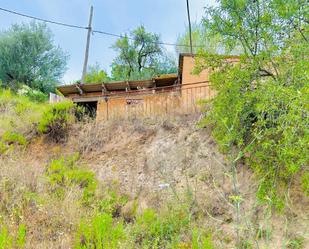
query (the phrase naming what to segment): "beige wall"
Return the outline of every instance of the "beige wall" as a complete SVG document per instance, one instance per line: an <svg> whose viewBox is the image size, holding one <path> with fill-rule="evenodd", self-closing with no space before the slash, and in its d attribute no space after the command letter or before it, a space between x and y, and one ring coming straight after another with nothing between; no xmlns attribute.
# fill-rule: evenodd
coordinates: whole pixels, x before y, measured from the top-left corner
<svg viewBox="0 0 309 249"><path fill-rule="evenodd" d="M193 72L195 65L195 60L194 56L184 56L183 59L182 79L182 84L186 84L199 82L208 81L209 79L208 74L209 74L208 70L203 70L199 75L193 74Z"/></svg>

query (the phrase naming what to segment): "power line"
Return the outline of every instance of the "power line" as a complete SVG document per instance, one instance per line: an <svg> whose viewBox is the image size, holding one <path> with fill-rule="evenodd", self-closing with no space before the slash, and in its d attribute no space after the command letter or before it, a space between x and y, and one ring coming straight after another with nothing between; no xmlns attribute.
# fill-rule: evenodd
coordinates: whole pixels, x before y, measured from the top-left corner
<svg viewBox="0 0 309 249"><path fill-rule="evenodd" d="M5 12L24 17L29 18L47 23L49 23L62 26L73 28L89 30L89 27L87 27L71 24L46 19L33 16L14 11L0 7L0 10ZM121 38L126 38L132 40L136 40L135 38L125 35L117 34L99 30L92 30L92 33L96 33L105 35L110 36ZM152 43L162 45L172 46L183 47L190 47L190 45L183 44L179 44L162 42L150 42ZM191 47L201 48L204 46L198 45L194 45Z"/></svg>
<svg viewBox="0 0 309 249"><path fill-rule="evenodd" d="M88 27L78 26L79 25L68 24L56 21L49 20L41 18L28 15L14 11L6 9L0 7L0 10L6 12L17 15L29 18L36 20L41 21L48 23L56 24L57 25L69 27L73 28L84 29L88 29Z"/></svg>
<svg viewBox="0 0 309 249"><path fill-rule="evenodd" d="M127 36L127 35L116 34L108 32L98 30L94 30L91 32L96 33L111 36L121 38L126 38L130 40L136 40L135 38ZM190 47L190 45L180 44L169 43L163 42L154 42L150 41L150 43L155 43L155 44L171 46L186 47ZM193 45L193 47L200 48L204 47L205 46L197 45Z"/></svg>

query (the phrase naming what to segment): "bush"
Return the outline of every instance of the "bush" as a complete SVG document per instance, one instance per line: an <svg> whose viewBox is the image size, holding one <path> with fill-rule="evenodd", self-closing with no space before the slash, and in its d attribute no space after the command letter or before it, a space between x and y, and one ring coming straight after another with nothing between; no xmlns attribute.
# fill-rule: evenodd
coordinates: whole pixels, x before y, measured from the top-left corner
<svg viewBox="0 0 309 249"><path fill-rule="evenodd" d="M26 85L22 85L17 92L19 96L24 96L28 97L31 101L38 102L43 102L48 100L48 95L38 90L31 89L30 87Z"/></svg>
<svg viewBox="0 0 309 249"><path fill-rule="evenodd" d="M75 105L69 101L61 102L49 105L47 109L43 114L38 126L38 131L43 134L47 134L50 139L56 142L60 142L67 138L67 133L70 126L74 120L74 109Z"/></svg>
<svg viewBox="0 0 309 249"><path fill-rule="evenodd" d="M153 210L149 209L144 211L142 215L137 217L136 223L132 229L132 235L136 244L138 247L147 248L170 248L174 247L180 243L181 239L181 232L182 232L189 228L189 217L185 211L181 210L172 210L167 214L163 215L159 215Z"/></svg>
<svg viewBox="0 0 309 249"><path fill-rule="evenodd" d="M76 163L80 155L76 154L65 158L61 157L60 159L56 159L51 162L47 170L47 174L49 182L52 188L52 192L54 192L57 196L61 198L64 194L66 190L69 186L79 186L83 190L83 194L82 199L83 203L88 205L91 201L94 196L96 190L97 184L94 173L88 170L81 168Z"/></svg>
<svg viewBox="0 0 309 249"><path fill-rule="evenodd" d="M108 249L119 248L120 243L124 240L125 234L122 222L115 223L112 218L111 214L105 214L99 214L94 217L90 223L86 222L82 222L80 226L76 237L76 241L75 248L78 249Z"/></svg>
<svg viewBox="0 0 309 249"><path fill-rule="evenodd" d="M6 131L2 136L2 142L9 144L9 145L12 144L26 145L27 142L25 137L23 135L16 132L14 132Z"/></svg>
<svg viewBox="0 0 309 249"><path fill-rule="evenodd" d="M224 69L212 74L211 79L213 83L213 87L217 90L218 94L212 101L206 113L205 117L200 124L201 126L210 125L213 129L213 135L223 151L228 152L239 151L240 155L244 158L260 177L260 184L258 194L259 200L266 201L272 198L272 203L280 205L280 197L278 194L281 187L285 186L292 176L301 171L309 160L308 147L308 141L309 135L307 126L309 114L306 105L306 101L308 94L308 86L304 85L287 85L285 81L278 82L271 78L261 79L256 79L252 84L252 79L255 71L249 67L243 64L237 65L224 67Z"/></svg>

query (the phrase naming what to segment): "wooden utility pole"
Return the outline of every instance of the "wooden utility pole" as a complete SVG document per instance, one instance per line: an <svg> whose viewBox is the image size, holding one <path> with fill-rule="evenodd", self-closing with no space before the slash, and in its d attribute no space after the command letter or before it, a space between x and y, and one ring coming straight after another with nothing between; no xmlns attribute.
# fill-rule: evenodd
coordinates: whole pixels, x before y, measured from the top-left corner
<svg viewBox="0 0 309 249"><path fill-rule="evenodd" d="M192 40L191 25L190 15L189 6L189 0L186 0L187 6L188 24L189 22L189 30L190 46L190 50L192 56L193 53L192 44Z"/></svg>
<svg viewBox="0 0 309 249"><path fill-rule="evenodd" d="M81 83L83 84L85 80L85 77L87 72L87 68L89 52L90 40L92 29L91 25L92 25L93 10L93 6L91 6L90 11L89 21L88 25L88 29L86 45L85 55L84 60L82 76Z"/></svg>

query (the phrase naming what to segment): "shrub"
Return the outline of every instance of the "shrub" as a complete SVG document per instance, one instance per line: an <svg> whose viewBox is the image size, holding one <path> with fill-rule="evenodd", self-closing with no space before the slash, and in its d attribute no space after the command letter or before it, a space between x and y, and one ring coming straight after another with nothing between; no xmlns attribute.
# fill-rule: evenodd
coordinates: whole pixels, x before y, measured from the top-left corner
<svg viewBox="0 0 309 249"><path fill-rule="evenodd" d="M89 204L94 196L96 190L97 184L94 173L88 170L82 168L76 164L77 159L78 161L79 155L75 154L66 158L62 157L59 159L52 160L47 170L47 174L50 185L51 184L53 192L60 198L64 195L66 188L73 185L78 186L83 190L82 200L84 204Z"/></svg>
<svg viewBox="0 0 309 249"><path fill-rule="evenodd" d="M86 222L82 222L77 233L76 240L75 248L78 249L108 249L119 248L120 243L124 240L125 234L122 222L115 223L112 218L111 214L104 213L106 214L98 214L92 219L90 223Z"/></svg>
<svg viewBox="0 0 309 249"><path fill-rule="evenodd" d="M23 135L16 132L14 132L6 131L2 136L2 142L9 144L7 145L13 144L26 145L27 141L25 137Z"/></svg>
<svg viewBox="0 0 309 249"><path fill-rule="evenodd" d="M217 95L211 102L204 118L200 124L201 126L210 125L213 129L213 135L223 151L228 152L239 151L242 156L261 178L260 183L258 196L261 201L266 201L272 199L273 204L280 206L280 197L278 190L286 184L292 176L301 171L309 160L308 153L308 139L309 135L307 126L308 122L308 108L306 108L306 101L308 89L307 85L288 85L284 82L276 82L272 78L262 79L256 79L252 84L252 79L255 71L241 63L240 65L228 66L221 70L212 74L211 79L213 83L213 87L218 91Z"/></svg>
<svg viewBox="0 0 309 249"><path fill-rule="evenodd" d="M98 197L98 202L97 200L96 206L97 210L102 213L107 213L112 214L113 217L117 217L120 216L120 212L122 207L127 203L128 199L129 198L125 195L120 195L115 191L108 189L102 196L102 198Z"/></svg>
<svg viewBox="0 0 309 249"><path fill-rule="evenodd" d="M149 209L144 211L142 215L137 217L136 224L134 224L132 231L132 235L136 244L143 248L170 248L180 243L181 239L181 232L189 228L189 218L186 212L182 210L172 210L167 214L159 216L153 209Z"/></svg>
<svg viewBox="0 0 309 249"><path fill-rule="evenodd" d="M18 91L17 90L18 95L23 96L27 96L31 101L38 102L43 102L48 100L48 96L42 92L38 90L35 90L26 85L22 85Z"/></svg>
<svg viewBox="0 0 309 249"><path fill-rule="evenodd" d="M68 100L61 102L49 105L47 109L43 114L38 126L38 130L40 133L47 134L50 139L57 142L64 140L67 136L68 129L74 120L74 104Z"/></svg>
<svg viewBox="0 0 309 249"><path fill-rule="evenodd" d="M27 144L27 140L26 139L23 135L16 132L6 131L2 136L0 140L0 155L3 154L5 154L7 151L12 150L14 149L15 145L20 145L24 146Z"/></svg>

